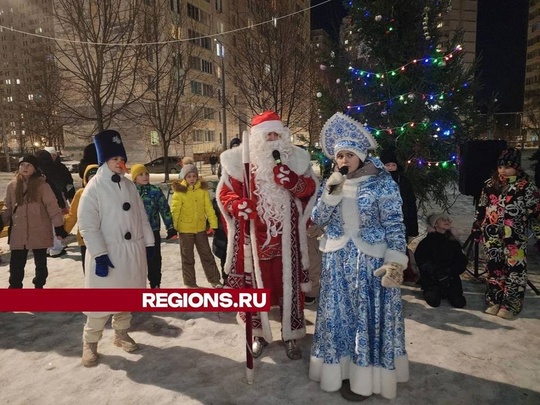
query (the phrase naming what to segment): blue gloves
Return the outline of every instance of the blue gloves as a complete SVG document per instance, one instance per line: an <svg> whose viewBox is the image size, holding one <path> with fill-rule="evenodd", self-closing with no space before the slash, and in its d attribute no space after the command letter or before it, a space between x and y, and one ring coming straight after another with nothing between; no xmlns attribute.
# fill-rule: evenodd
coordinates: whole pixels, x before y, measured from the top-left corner
<svg viewBox="0 0 540 405"><path fill-rule="evenodd" d="M95 272L97 276L102 277L106 277L108 274L108 269L109 267L114 268L114 266L110 260L107 254L103 255L102 255L95 258L96 263L96 267Z"/></svg>
<svg viewBox="0 0 540 405"><path fill-rule="evenodd" d="M146 248L146 253L147 261L150 261L154 256L154 246L149 246L147 247Z"/></svg>

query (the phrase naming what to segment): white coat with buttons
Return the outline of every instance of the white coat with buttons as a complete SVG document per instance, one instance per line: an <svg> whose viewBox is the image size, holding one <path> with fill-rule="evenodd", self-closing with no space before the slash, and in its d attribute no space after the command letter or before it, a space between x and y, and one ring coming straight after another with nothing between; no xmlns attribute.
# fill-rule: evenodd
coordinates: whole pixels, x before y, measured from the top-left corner
<svg viewBox="0 0 540 405"><path fill-rule="evenodd" d="M78 209L78 218L80 231L87 247L85 266L85 288L146 288L147 269L146 246L154 246L154 236L145 211L143 203L133 183L121 176L119 183L112 180L114 172L104 163L98 170L96 176L87 184L81 197ZM109 256L114 268L110 268L107 277L100 277L95 274L95 258L105 254ZM107 312L95 314L92 316L106 316ZM89 317L93 314L85 312Z"/></svg>

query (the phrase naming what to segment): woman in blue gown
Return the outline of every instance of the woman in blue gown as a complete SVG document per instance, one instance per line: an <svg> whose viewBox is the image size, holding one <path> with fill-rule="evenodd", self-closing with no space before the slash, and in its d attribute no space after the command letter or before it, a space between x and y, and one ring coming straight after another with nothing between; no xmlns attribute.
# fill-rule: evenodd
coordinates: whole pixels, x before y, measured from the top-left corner
<svg viewBox="0 0 540 405"><path fill-rule="evenodd" d="M325 234L321 241L323 256L320 297L310 362L309 378L319 382L324 391L340 391L345 398L358 401L375 393L391 399L396 397L397 383L408 381L408 360L405 348L404 326L400 286L407 263L405 231L401 207L402 203L398 187L379 159L367 156L368 149L375 149L377 145L371 135L360 123L341 113L337 113L326 122L321 134L321 142L326 155L336 160L337 168L343 170L334 172L320 190L320 195L312 213L312 221L325 229ZM347 167L348 173L344 175L343 167Z"/></svg>

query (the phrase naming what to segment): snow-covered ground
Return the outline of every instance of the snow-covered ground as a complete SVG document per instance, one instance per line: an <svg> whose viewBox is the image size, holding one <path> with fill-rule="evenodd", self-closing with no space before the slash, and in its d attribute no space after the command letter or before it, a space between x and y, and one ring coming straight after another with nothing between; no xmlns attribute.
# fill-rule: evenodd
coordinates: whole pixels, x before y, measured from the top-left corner
<svg viewBox="0 0 540 405"><path fill-rule="evenodd" d="M303 360L289 361L280 340L272 342L255 362L255 380L252 386L243 383L245 354L244 333L235 321L235 313L134 313L132 335L143 349L129 355L113 345L111 328L107 328L98 349L101 355L99 366L87 370L80 364L82 327L86 318L80 313L0 313L0 404L148 404L347 404L340 394L322 392L317 383L308 380L309 351L315 322L315 307L307 307L306 314L308 335L299 342L303 348ZM483 284L466 275L463 280L468 306L460 310L452 308L445 302L438 308L427 307L415 285L403 285L404 312L406 320L406 339L411 366L410 382L398 385L398 397L390 402L375 394L365 404L540 404L540 300L531 290L527 290L524 310L517 320L509 321L483 313ZM83 287L83 277L78 246L71 236L67 256L49 259L49 276L46 288ZM163 288L181 288L179 241L163 241ZM468 236L473 216L472 196L452 195L450 200L456 200L449 212L462 241ZM0 288L8 285L8 251L5 237L0 242L2 252L0 268ZM540 288L540 254L531 249L529 271L533 282ZM271 316L274 336L280 336L277 310L273 310ZM29 260L24 288L30 288L34 264ZM197 260L197 282L204 287L209 286ZM4 195L5 185L13 175L0 174L0 195ZM157 184L159 175L152 175L152 181Z"/></svg>

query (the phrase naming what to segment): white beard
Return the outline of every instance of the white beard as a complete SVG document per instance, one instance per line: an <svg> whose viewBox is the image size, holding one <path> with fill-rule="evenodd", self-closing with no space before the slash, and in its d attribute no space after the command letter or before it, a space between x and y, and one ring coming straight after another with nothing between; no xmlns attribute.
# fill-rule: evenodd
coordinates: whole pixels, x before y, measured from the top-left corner
<svg viewBox="0 0 540 405"><path fill-rule="evenodd" d="M267 239L263 245L264 247L270 242L270 238L281 234L283 230L283 222L290 217L290 192L286 189L275 182L274 177L273 168L277 165L272 155L272 151L276 150L280 152L280 156L283 164L287 163L292 155L292 143L285 137L275 141L267 141L261 136L254 136L251 133L250 144L250 159L254 167L255 181L255 188L254 193L257 197L257 212L262 221L267 225Z"/></svg>

